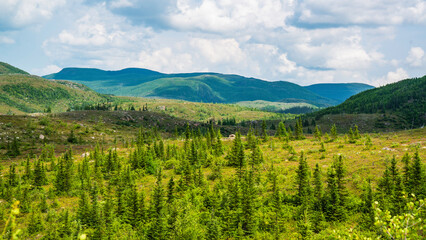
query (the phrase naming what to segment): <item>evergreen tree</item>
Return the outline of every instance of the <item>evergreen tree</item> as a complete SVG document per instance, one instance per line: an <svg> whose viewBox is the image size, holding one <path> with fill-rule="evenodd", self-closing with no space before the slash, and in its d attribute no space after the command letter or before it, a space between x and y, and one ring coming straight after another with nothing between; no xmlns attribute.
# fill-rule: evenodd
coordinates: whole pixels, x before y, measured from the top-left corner
<svg viewBox="0 0 426 240"><path fill-rule="evenodd" d="M262 122L262 138L265 143L268 139L268 136L266 122L264 119Z"/></svg>
<svg viewBox="0 0 426 240"><path fill-rule="evenodd" d="M311 192L310 183L310 176L309 167L307 163L306 156L305 158L304 153L303 150L299 159L299 165L297 170L296 171L297 177L296 175L297 193L297 199L299 203L305 206L308 206L309 204Z"/></svg>
<svg viewBox="0 0 426 240"><path fill-rule="evenodd" d="M242 194L242 221L241 226L244 232L244 236L252 236L255 232L255 215L254 217L255 206L256 194L254 186L254 174L251 169L245 176L243 183Z"/></svg>
<svg viewBox="0 0 426 240"><path fill-rule="evenodd" d="M416 149L416 151L413 157L413 161L411 166L410 169L410 178L409 182L411 193L414 193L417 197L422 198L426 195L426 193L422 191L424 190L425 181L423 173L423 168L421 159L419 155L418 149Z"/></svg>
<svg viewBox="0 0 426 240"><path fill-rule="evenodd" d="M8 181L9 186L14 187L18 185L18 176L16 172L16 166L15 164L11 164L9 168Z"/></svg>
<svg viewBox="0 0 426 240"><path fill-rule="evenodd" d="M337 129L335 124L333 124L330 132L332 138L334 141L337 137Z"/></svg>
<svg viewBox="0 0 426 240"><path fill-rule="evenodd" d="M363 226L368 229L369 229L373 228L375 219L374 217L373 200L374 202L373 196L373 192L371 186L371 182L369 178L368 181L365 187L364 188L363 193L361 196L362 200L362 204L361 211L363 215L363 217L361 218Z"/></svg>
<svg viewBox="0 0 426 240"><path fill-rule="evenodd" d="M317 124L315 127L315 130L314 135L317 140L320 140L322 136L322 133Z"/></svg>
<svg viewBox="0 0 426 240"><path fill-rule="evenodd" d="M295 134L294 135L296 136L294 136L296 140L306 139L305 138L305 137L303 133L303 127L301 118L300 118L296 120L295 130Z"/></svg>
<svg viewBox="0 0 426 240"><path fill-rule="evenodd" d="M82 193L79 202L77 212L77 219L80 220L81 224L84 225L89 226L91 223L91 212L90 201L88 196L87 193L83 192Z"/></svg>
<svg viewBox="0 0 426 240"><path fill-rule="evenodd" d="M152 222L148 234L148 239L166 239L167 234L166 230L167 226L165 208L165 195L164 190L162 184L162 173L161 168L157 175L157 179L153 191L151 206L151 216Z"/></svg>
<svg viewBox="0 0 426 240"><path fill-rule="evenodd" d="M35 209L33 209L30 215L30 218L27 229L30 235L31 234L37 233L43 230L44 228L43 220L42 219L39 211L36 207Z"/></svg>
<svg viewBox="0 0 426 240"><path fill-rule="evenodd" d="M37 160L36 163L33 175L33 185L38 188L39 188L44 185L47 184L47 179L45 170L44 165L41 161L42 160Z"/></svg>

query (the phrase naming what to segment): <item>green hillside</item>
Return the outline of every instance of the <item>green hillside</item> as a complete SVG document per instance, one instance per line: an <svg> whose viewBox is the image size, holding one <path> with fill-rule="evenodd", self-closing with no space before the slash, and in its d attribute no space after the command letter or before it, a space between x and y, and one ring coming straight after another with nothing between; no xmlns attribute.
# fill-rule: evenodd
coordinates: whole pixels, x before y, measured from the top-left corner
<svg viewBox="0 0 426 240"><path fill-rule="evenodd" d="M5 74L0 76L0 113L13 113L17 114L28 113L42 112L49 109L53 112L63 112L75 105L91 104L108 101L109 97L99 94L80 84L66 81L52 81L42 78L34 76L18 74Z"/></svg>
<svg viewBox="0 0 426 240"><path fill-rule="evenodd" d="M2 62L0 62L0 74L24 74L28 75L30 74L22 70L12 66L6 63Z"/></svg>
<svg viewBox="0 0 426 240"><path fill-rule="evenodd" d="M363 91L374 88L373 86L365 84L359 83L323 83L321 84L315 84L304 87L307 89L321 96L333 99L338 101L339 103L343 102L350 97Z"/></svg>
<svg viewBox="0 0 426 240"><path fill-rule="evenodd" d="M334 105L339 103L335 100L320 96L296 84L284 81L270 82L252 78L248 78L236 75L230 75L214 73L202 73L164 74L144 69L131 68L118 71L105 71L97 69L71 68L66 68L58 73L45 76L44 78L68 80L84 84L98 92L118 95L122 96L153 97L176 99L201 102L234 103L242 101L249 101L262 100L276 102L289 98L300 99L303 101L315 102L316 106L322 107Z"/></svg>
<svg viewBox="0 0 426 240"><path fill-rule="evenodd" d="M382 114L384 117L393 115L404 121L401 125L402 128L420 127L426 125L426 76L423 77L404 80L378 88L368 90L353 96L348 99L343 103L337 106L324 109L312 114L317 118L329 114L358 114L362 113L369 114Z"/></svg>

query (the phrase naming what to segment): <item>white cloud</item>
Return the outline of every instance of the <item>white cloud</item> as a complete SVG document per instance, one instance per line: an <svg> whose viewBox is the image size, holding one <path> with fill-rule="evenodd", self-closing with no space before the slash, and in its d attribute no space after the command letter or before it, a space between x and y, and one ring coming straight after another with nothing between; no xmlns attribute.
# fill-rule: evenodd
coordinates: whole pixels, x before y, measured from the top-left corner
<svg viewBox="0 0 426 240"><path fill-rule="evenodd" d="M171 25L181 29L198 30L212 32L220 32L220 33L236 31L257 27L272 29L275 28L281 28L286 26L285 22L287 18L293 15L294 1L290 0L266 0L262 1L252 0L202 0L201 2L188 0L177 0L177 9L175 13L171 15L169 19Z"/></svg>
<svg viewBox="0 0 426 240"><path fill-rule="evenodd" d="M372 82L370 83L377 87L380 86L384 86L384 85L396 82L409 78L409 76L407 72L402 68L398 68L393 72L388 72L387 75Z"/></svg>
<svg viewBox="0 0 426 240"><path fill-rule="evenodd" d="M39 69L34 69L30 72L33 74L35 74L39 76L43 76L48 74L55 73L59 72L62 68L56 65L48 65L43 68Z"/></svg>
<svg viewBox="0 0 426 240"><path fill-rule="evenodd" d="M2 0L0 3L0 31L4 30L17 29L25 27L31 25L37 24L52 17L53 14L56 9L62 6L66 3L65 0Z"/></svg>
<svg viewBox="0 0 426 240"><path fill-rule="evenodd" d="M290 73L296 70L297 69L296 64L295 62L291 61L287 58L287 53L283 54L281 54L279 58L281 63L278 67L278 71L284 74Z"/></svg>
<svg viewBox="0 0 426 240"><path fill-rule="evenodd" d="M133 6L133 2L132 2L128 0L115 0L110 3L111 8L116 8L131 7Z"/></svg>
<svg viewBox="0 0 426 240"><path fill-rule="evenodd" d="M407 1L393 0L361 0L357 1L347 0L305 0L300 3L299 8L300 16L298 20L305 23L318 24L335 24L339 25L346 24L373 24L384 25L401 24L405 22L416 23L426 23L426 5L424 1L420 0Z"/></svg>
<svg viewBox="0 0 426 240"><path fill-rule="evenodd" d="M166 47L151 52L143 51L139 54L138 64L142 67L151 69L163 72L168 72L172 73L175 72L182 72L186 70L191 68L192 64L193 64L191 55L187 53L175 53L170 47Z"/></svg>
<svg viewBox="0 0 426 240"><path fill-rule="evenodd" d="M415 67L419 67L423 65L424 57L424 50L420 47L412 47L410 50L408 55L406 59L410 66Z"/></svg>
<svg viewBox="0 0 426 240"><path fill-rule="evenodd" d="M209 39L195 38L190 41L191 46L196 47L206 61L214 64L217 63L239 63L244 59L244 54L240 47L238 42L234 39Z"/></svg>
<svg viewBox="0 0 426 240"><path fill-rule="evenodd" d="M0 36L0 44L14 44L15 42L15 40L11 38L4 36Z"/></svg>

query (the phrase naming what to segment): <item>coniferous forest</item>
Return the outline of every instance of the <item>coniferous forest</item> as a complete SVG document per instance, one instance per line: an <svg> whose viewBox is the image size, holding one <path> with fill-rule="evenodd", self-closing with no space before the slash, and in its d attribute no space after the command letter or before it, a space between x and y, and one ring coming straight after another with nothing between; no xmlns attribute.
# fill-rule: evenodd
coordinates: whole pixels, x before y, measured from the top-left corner
<svg viewBox="0 0 426 240"><path fill-rule="evenodd" d="M4 220L0 222L3 239L424 239L426 186L424 137L426 132L422 129L393 134L362 134L356 126L345 133L339 133L334 124L330 132L322 132L318 125L313 134L307 134L300 119L291 127L281 122L272 134L265 122L258 128L250 128L244 136L238 131L229 137L224 137L216 126L204 127L187 126L184 131L169 135L157 129L139 128L126 141L102 140L82 151L79 137L86 130L78 128L66 133L66 142L47 142L37 154L24 154L17 138L5 146L12 160L5 160L2 165L0 183L0 214ZM392 143L389 151L381 146Z"/></svg>

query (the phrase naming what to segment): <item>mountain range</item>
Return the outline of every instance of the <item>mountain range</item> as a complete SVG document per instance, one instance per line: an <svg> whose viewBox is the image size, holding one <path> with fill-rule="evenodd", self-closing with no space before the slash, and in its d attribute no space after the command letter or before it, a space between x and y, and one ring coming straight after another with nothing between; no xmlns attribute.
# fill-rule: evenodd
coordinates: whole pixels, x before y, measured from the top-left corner
<svg viewBox="0 0 426 240"><path fill-rule="evenodd" d="M317 84L305 87L300 86L296 84L284 81L279 81L271 82L253 78L249 78L237 75L214 73L209 72L203 73L192 73L166 74L146 69L136 68L129 68L117 71L106 71L98 69L88 68L65 68L59 72L44 76L46 79L68 80L86 85L98 92L123 96L150 97L154 97L185 100L199 102L228 103L235 103L243 101L252 101L261 100L273 102L297 102L313 104L318 107L324 107L336 105L342 102L347 98L359 92L374 87L364 84Z"/></svg>

